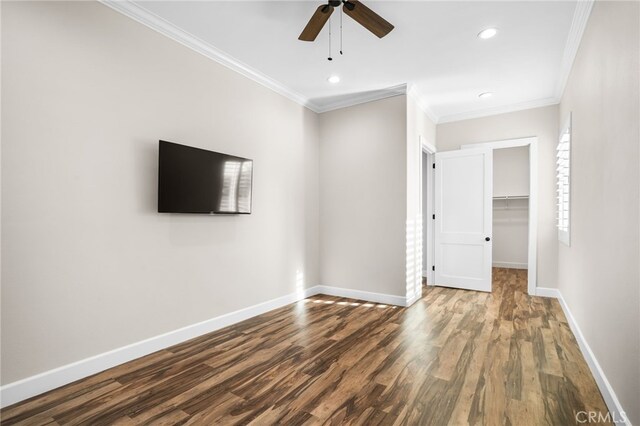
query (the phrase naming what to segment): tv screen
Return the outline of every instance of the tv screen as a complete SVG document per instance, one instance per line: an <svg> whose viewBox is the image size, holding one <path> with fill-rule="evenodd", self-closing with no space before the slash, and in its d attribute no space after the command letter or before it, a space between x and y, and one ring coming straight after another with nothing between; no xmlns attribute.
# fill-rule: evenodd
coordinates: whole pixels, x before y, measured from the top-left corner
<svg viewBox="0 0 640 426"><path fill-rule="evenodd" d="M250 214L252 197L252 160L159 140L158 212L165 213L239 214Z"/></svg>

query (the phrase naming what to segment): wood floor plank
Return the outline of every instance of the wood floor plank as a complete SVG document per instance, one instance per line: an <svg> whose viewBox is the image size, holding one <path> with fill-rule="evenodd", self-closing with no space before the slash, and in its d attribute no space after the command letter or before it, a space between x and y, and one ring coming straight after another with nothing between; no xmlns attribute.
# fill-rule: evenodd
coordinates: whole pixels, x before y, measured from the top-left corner
<svg viewBox="0 0 640 426"><path fill-rule="evenodd" d="M557 300L528 296L526 287L527 271L495 268L492 294L439 287L423 287L423 298L408 309L330 296L318 295L122 365L1 410L1 425L207 425L211 424L364 425L517 425L576 424L575 414L581 410L606 412L606 406Z"/></svg>
<svg viewBox="0 0 640 426"><path fill-rule="evenodd" d="M432 374L435 377L448 381L452 380L459 360L462 353L469 341L469 337L470 333L465 331L456 331L447 341L442 348L439 354L438 367Z"/></svg>
<svg viewBox="0 0 640 426"><path fill-rule="evenodd" d="M493 328L492 322L487 322L477 336L472 342L473 348L472 350L473 354L464 378L463 386L459 394L450 419L451 424L466 424L469 420L476 390L482 370L489 342L489 338Z"/></svg>

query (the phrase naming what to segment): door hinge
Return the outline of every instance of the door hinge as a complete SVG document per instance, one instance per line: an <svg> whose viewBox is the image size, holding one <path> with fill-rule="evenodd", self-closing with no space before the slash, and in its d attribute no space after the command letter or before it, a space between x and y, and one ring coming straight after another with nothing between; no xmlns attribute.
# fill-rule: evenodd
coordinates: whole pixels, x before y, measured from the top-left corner
<svg viewBox="0 0 640 426"><path fill-rule="evenodd" d="M433 221L434 219L435 221L436 216L434 213L432 216Z"/></svg>
<svg viewBox="0 0 640 426"><path fill-rule="evenodd" d="M436 167L435 163L433 163L432 166L433 169L437 168Z"/></svg>
<svg viewBox="0 0 640 426"><path fill-rule="evenodd" d="M435 265L432 266L432 271L435 271Z"/></svg>

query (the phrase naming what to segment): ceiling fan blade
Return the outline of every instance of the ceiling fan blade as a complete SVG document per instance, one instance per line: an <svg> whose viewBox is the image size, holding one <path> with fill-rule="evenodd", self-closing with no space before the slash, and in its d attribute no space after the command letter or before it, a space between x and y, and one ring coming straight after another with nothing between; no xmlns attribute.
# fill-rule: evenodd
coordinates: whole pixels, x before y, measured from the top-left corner
<svg viewBox="0 0 640 426"><path fill-rule="evenodd" d="M345 14L346 14L378 37L381 38L387 35L390 31L394 29L394 26L374 12L358 0L347 0L344 5L343 10Z"/></svg>
<svg viewBox="0 0 640 426"><path fill-rule="evenodd" d="M311 18L306 26L300 35L298 39L304 41L314 41L318 35L333 12L334 8L332 6L324 4L318 7Z"/></svg>

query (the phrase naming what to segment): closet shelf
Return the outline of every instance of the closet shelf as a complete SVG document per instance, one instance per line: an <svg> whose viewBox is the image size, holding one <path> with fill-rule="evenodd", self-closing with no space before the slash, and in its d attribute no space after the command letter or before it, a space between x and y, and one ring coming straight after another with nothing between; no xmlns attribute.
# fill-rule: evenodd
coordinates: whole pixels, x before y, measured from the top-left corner
<svg viewBox="0 0 640 426"><path fill-rule="evenodd" d="M529 199L529 195L522 195L520 196L499 196L493 197L493 210L528 210ZM517 200L525 200L525 203L519 203L515 202ZM510 201L514 201L514 202L515 206L510 205ZM504 203L495 203L495 201L504 201Z"/></svg>
<svg viewBox="0 0 640 426"><path fill-rule="evenodd" d="M529 196L527 195L523 195L521 196L499 196L493 197L493 200L510 200L525 199L529 199Z"/></svg>

